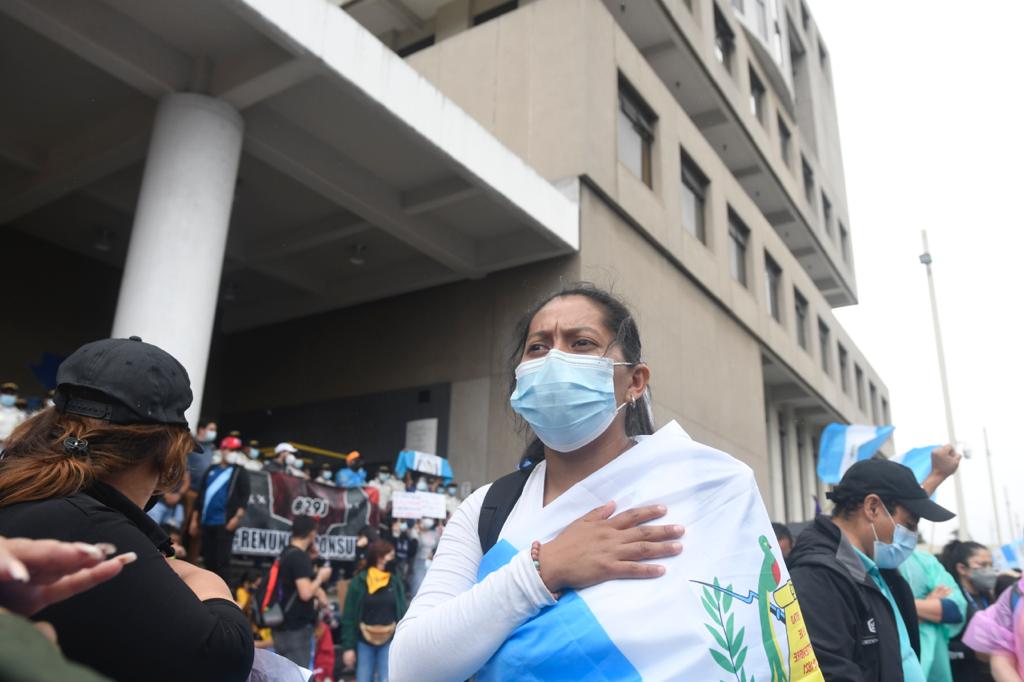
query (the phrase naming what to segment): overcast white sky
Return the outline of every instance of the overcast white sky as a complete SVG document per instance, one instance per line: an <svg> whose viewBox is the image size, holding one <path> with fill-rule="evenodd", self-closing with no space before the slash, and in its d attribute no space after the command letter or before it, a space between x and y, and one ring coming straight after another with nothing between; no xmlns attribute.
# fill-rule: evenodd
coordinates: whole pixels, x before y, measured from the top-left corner
<svg viewBox="0 0 1024 682"><path fill-rule="evenodd" d="M1021 340L1021 263L1024 256L1024 132L1024 83L1020 50L1024 3L1002 0L974 0L967 4L948 0L808 0L830 55L837 101L860 305L835 312L887 384L891 395L897 452L945 440L946 431L924 266L919 263L922 227L928 231L945 345L957 439L966 443L974 455L962 465L969 530L974 539L995 543L995 526L981 429L988 427L1004 540L1008 537L1007 490L1013 506L1015 536L1019 537L1024 515L1024 449L1020 438L1024 357ZM939 502L956 510L952 481L939 491ZM934 541L944 543L957 521L938 526Z"/></svg>

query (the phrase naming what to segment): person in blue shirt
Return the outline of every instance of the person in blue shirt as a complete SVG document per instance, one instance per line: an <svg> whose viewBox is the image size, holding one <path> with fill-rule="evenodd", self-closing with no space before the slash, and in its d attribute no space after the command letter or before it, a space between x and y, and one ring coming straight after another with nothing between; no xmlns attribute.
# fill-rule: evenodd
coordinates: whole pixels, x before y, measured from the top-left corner
<svg viewBox="0 0 1024 682"><path fill-rule="evenodd" d="M864 460L852 465L828 496L835 504L832 516L821 515L800 534L787 562L795 590L801 597L803 617L824 678L830 682L925 682L926 678L920 662L920 638L913 591L897 569L916 549L918 520L947 521L955 515L929 499L936 486L956 469L960 458L951 448L933 455L933 476L921 487L909 467L883 458Z"/></svg>
<svg viewBox="0 0 1024 682"><path fill-rule="evenodd" d="M226 583L230 583L230 561L234 533L245 513L250 493L250 485L247 471L238 464L244 457L241 439L230 435L221 442L221 457L218 464L210 467L204 474L198 502L190 520L189 532L194 537L200 537L204 567L222 577Z"/></svg>
<svg viewBox="0 0 1024 682"><path fill-rule="evenodd" d="M338 471L336 480L339 487L346 488L362 488L366 483L367 474L361 463L361 454L357 451L353 451L345 458L345 465Z"/></svg>

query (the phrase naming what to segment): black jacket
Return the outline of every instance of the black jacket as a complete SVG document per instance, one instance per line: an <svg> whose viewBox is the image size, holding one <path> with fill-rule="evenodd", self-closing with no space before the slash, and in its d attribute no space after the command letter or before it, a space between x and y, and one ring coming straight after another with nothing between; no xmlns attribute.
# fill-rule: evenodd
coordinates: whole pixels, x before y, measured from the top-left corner
<svg viewBox="0 0 1024 682"><path fill-rule="evenodd" d="M794 587L800 599L802 614L824 678L830 682L903 682L903 677L898 627L890 604L869 575L849 541L829 517L821 515L801 533L787 562ZM920 646L918 623L913 595L909 585L896 570L881 569L880 573L886 582L903 617L913 647L919 656Z"/></svg>
<svg viewBox="0 0 1024 682"><path fill-rule="evenodd" d="M229 520L239 511L247 508L250 495L250 482L247 470L237 465L227 465L233 469L228 485L228 494L225 509L225 520ZM201 518L204 507L207 488L212 473L220 470L219 465L213 465L207 469L203 476L200 492L195 508L199 513Z"/></svg>
<svg viewBox="0 0 1024 682"><path fill-rule="evenodd" d="M40 611L33 618L51 623L56 630L61 649L69 659L83 664L119 682L138 680L176 682L241 682L248 677L254 654L254 644L248 619L233 601L217 598L201 601L169 566L165 554L173 552L166 534L136 505L113 488L97 482L91 490L67 497L20 503L0 509L0 536L113 544L119 553L134 551L138 557L115 578Z"/></svg>

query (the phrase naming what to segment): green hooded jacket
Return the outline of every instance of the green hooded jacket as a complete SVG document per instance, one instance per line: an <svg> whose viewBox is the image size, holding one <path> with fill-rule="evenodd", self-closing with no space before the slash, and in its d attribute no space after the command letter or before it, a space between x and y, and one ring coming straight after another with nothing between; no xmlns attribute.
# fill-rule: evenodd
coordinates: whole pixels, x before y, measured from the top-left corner
<svg viewBox="0 0 1024 682"><path fill-rule="evenodd" d="M355 650L356 642L360 640L359 624L361 620L363 605L368 592L367 580L368 570L362 570L352 579L347 592L341 620L341 638L340 643L342 651ZM396 602L396 622L401 620L408 608L408 601L402 579L392 572L388 586L393 588Z"/></svg>

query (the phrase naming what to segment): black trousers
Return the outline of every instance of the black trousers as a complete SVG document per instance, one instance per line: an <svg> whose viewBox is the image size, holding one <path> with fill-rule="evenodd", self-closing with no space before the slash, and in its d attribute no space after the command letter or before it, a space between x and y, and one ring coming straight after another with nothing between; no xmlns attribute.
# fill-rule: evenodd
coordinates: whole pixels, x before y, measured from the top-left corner
<svg viewBox="0 0 1024 682"><path fill-rule="evenodd" d="M201 545L201 552L205 568L217 574L230 586L230 562L234 531L228 531L224 525L202 526L201 533L202 540Z"/></svg>

